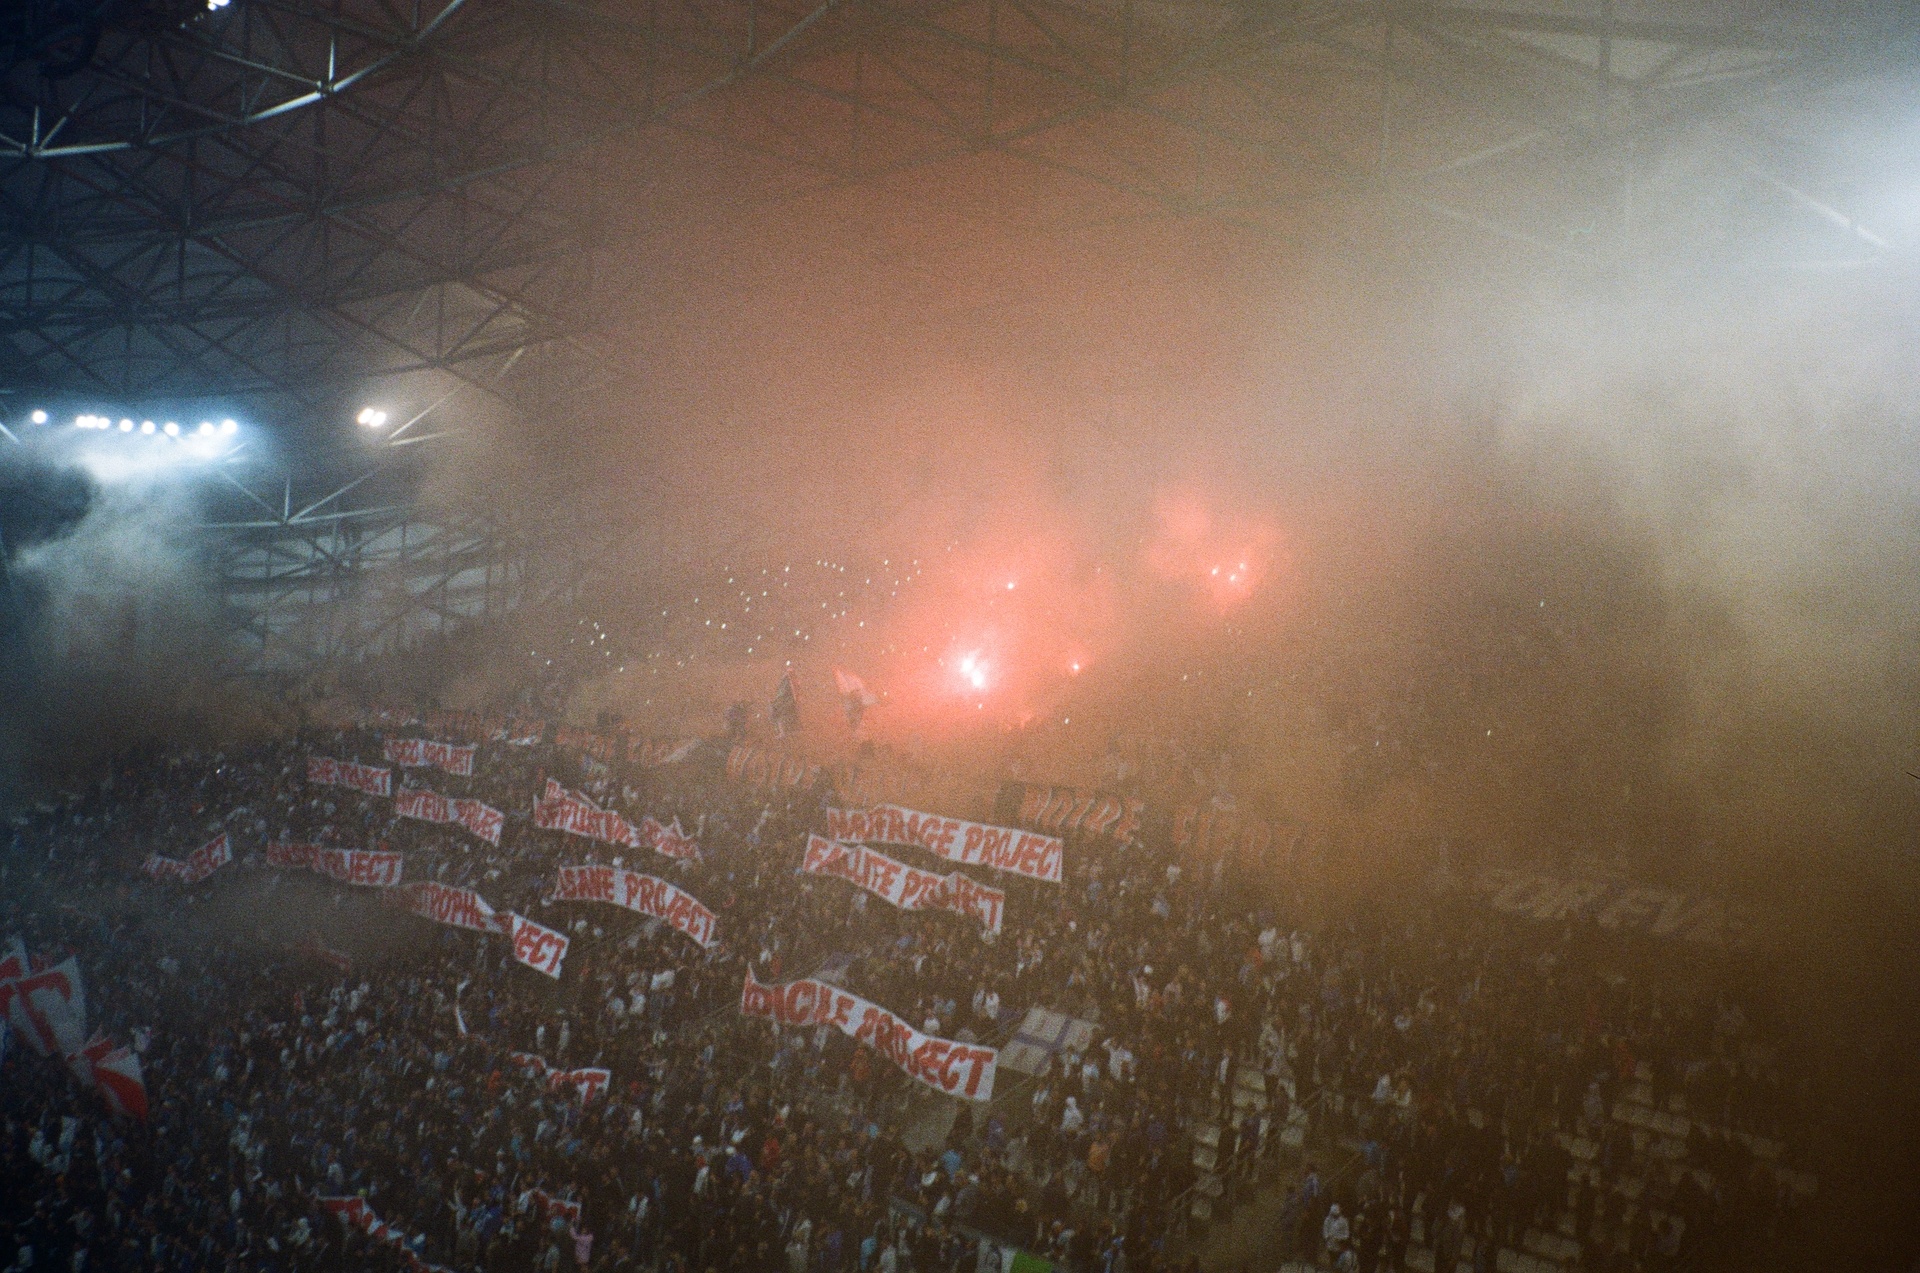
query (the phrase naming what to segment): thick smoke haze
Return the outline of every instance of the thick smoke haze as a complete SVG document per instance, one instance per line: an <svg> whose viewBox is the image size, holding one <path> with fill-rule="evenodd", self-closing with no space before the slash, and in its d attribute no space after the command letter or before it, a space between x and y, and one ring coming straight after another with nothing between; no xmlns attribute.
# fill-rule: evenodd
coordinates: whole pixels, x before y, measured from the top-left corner
<svg viewBox="0 0 1920 1273"><path fill-rule="evenodd" d="M1788 880L1905 891L1911 877L1916 617L1911 382L1900 338L1911 308L1886 279L1599 279L1475 262L1444 268L1287 250L1155 222L1048 234L947 210L885 218L835 202L604 265L643 298L613 344L632 352L627 388L553 434L548 463L577 499L637 525L671 525L657 558L633 563L652 601L670 598L673 545L715 545L736 570L817 560L925 563L913 587L806 643L630 678L594 695L639 721L691 725L735 695L763 702L788 659L818 699L835 664L894 692L868 726L893 742L964 735L972 703L939 692L962 648L997 646L997 694L972 718L988 755L1012 748L1039 777L1083 773L1146 713L1170 742L1202 776L1277 816L1348 825L1367 843L1439 834L1556 855L1599 851L1742 893ZM1244 597L1199 573L1252 557ZM817 745L838 746L825 700Z"/></svg>
<svg viewBox="0 0 1920 1273"><path fill-rule="evenodd" d="M187 489L174 485L97 483L84 469L9 449L0 453L0 492L4 492L5 573L0 592L0 808L52 787L85 780L93 763L108 755L155 744L188 744L221 739L258 718L249 693L221 676L226 669L217 599L205 574L195 506Z"/></svg>

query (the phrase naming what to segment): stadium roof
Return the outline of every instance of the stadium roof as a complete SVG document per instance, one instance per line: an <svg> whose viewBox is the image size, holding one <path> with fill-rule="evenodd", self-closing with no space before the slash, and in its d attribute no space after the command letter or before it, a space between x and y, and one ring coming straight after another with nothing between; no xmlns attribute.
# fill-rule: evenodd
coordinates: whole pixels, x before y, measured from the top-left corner
<svg viewBox="0 0 1920 1273"><path fill-rule="evenodd" d="M1476 244L1584 267L1661 261L1746 269L1867 264L1901 257L1901 229L1874 221L1890 205L1873 147L1901 122L1913 34L1836 7L1610 1L1477 4L1107 0L281 0L28 0L0 22L0 384L15 394L89 396L117 403L247 399L288 417L325 412L378 378L435 372L507 397L593 383L595 338L621 311L591 262L611 240L648 231L645 193L657 173L725 160L725 180L697 197L749 203L883 184L940 167L971 173L1041 226L1137 216L1209 219L1284 242Z"/></svg>

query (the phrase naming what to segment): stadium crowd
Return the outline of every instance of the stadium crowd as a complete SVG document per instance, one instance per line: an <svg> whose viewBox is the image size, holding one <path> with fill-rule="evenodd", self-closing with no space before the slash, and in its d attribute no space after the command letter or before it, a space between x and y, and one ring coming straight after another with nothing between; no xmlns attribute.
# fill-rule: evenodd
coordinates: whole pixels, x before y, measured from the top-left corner
<svg viewBox="0 0 1920 1273"><path fill-rule="evenodd" d="M1236 1197L1272 1197L1284 1216L1284 1244L1251 1266L1270 1273L1285 1259L1396 1273L1423 1247L1444 1267L1493 1268L1493 1251L1572 1224L1571 1268L1616 1271L1730 1268L1798 1223L1800 1201L1753 1139L1794 1145L1804 1120L1753 1010L1707 976L1622 976L1588 928L1534 929L1455 901L1409 915L1365 908L1316 925L1232 862L1180 860L1168 845L1070 841L1060 884L976 871L1008 894L1001 934L956 913L899 911L837 879L796 874L807 832L824 832L828 791L730 781L712 750L666 765L608 764L548 741L481 743L473 777L394 768L393 776L506 812L498 846L456 827L395 818L392 800L307 781L309 754L382 764L383 730L322 728L225 753L126 757L70 801L14 820L0 865L0 928L42 961L76 955L93 1017L110 1037L136 1040L150 1100L146 1122L113 1116L60 1065L13 1042L0 1067L0 1268L80 1270L667 1270L712 1273L974 1270L983 1234L1080 1273L1194 1268L1195 1130L1220 1125L1219 1167ZM999 1045L1036 1005L1095 1024L1089 1046L1056 1050L1032 1078L1003 1068L991 1103L940 1096L829 1027L781 1029L737 1011L747 970L763 983L819 974L944 1038ZM383 903L383 891L269 867L264 846L278 840L401 852L406 878L471 888L572 938L558 980L512 961L501 939L434 925ZM671 880L717 913L719 943L706 950L668 925L604 905L552 899L558 866L615 863ZM679 820L701 849L687 862L534 827L529 809L549 777L635 819ZM1666 1171L1657 1144L1612 1115L1626 1090L1645 1083L1654 1107L1691 1113L1693 1171ZM236 860L199 884L151 880L138 870L150 852L181 854L225 830ZM546 1076L584 1066L612 1072L605 1091L586 1094ZM1260 1072L1266 1108L1237 1110L1229 1098L1247 1069Z"/></svg>

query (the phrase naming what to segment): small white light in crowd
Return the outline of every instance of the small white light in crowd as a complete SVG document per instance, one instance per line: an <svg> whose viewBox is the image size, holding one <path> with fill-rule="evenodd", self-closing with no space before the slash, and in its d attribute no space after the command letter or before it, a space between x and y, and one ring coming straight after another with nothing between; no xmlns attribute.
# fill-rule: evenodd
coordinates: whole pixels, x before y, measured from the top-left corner
<svg viewBox="0 0 1920 1273"><path fill-rule="evenodd" d="M178 437L181 432L177 423L169 421L164 424L163 431L168 437Z"/></svg>
<svg viewBox="0 0 1920 1273"><path fill-rule="evenodd" d="M48 422L48 414L43 410L36 409L30 415L30 422L39 426Z"/></svg>
<svg viewBox="0 0 1920 1273"><path fill-rule="evenodd" d="M386 412L372 407L367 407L362 409L356 417L357 423L370 428L377 428L383 426L388 417Z"/></svg>
<svg viewBox="0 0 1920 1273"><path fill-rule="evenodd" d="M140 427L140 432L144 435L151 435L155 433L156 427L153 421L149 420L143 422Z"/></svg>

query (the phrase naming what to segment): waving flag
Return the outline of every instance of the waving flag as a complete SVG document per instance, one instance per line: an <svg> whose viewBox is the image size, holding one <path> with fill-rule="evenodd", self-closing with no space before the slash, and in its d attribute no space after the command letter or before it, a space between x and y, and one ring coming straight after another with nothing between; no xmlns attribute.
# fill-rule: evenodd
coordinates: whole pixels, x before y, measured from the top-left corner
<svg viewBox="0 0 1920 1273"><path fill-rule="evenodd" d="M76 960L70 957L59 964L29 977L0 982L0 1015L42 1056L62 1056L82 1050L86 1036L84 990Z"/></svg>
<svg viewBox="0 0 1920 1273"><path fill-rule="evenodd" d="M147 1094L138 1057L129 1047L115 1045L103 1035L97 1035L80 1052L69 1058L83 1082L92 1087L115 1112L145 1122L148 1114Z"/></svg>
<svg viewBox="0 0 1920 1273"><path fill-rule="evenodd" d="M842 697L845 716L850 732L858 733L865 709L877 704L879 700L864 684L858 676L837 667L833 670L837 691Z"/></svg>
<svg viewBox="0 0 1920 1273"><path fill-rule="evenodd" d="M799 730L797 702L790 674L783 674L770 707L770 715L775 725L777 735L783 738Z"/></svg>

